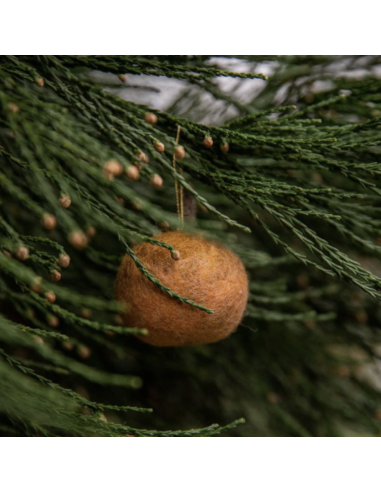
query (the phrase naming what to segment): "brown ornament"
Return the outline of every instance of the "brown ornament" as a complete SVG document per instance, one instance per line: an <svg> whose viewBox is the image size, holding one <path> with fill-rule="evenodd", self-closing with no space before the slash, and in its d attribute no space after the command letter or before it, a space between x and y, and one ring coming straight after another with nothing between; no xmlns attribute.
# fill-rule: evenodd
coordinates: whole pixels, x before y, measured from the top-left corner
<svg viewBox="0 0 381 492"><path fill-rule="evenodd" d="M36 79L36 83L39 87L43 87L45 83L43 78L41 77Z"/></svg>
<svg viewBox="0 0 381 492"><path fill-rule="evenodd" d="M156 151L160 153L164 153L165 149L165 145L161 142L157 141L154 143L154 147Z"/></svg>
<svg viewBox="0 0 381 492"><path fill-rule="evenodd" d="M155 175L151 177L150 181L151 185L157 188L160 188L163 184L163 180L159 175Z"/></svg>
<svg viewBox="0 0 381 492"><path fill-rule="evenodd" d="M126 175L129 180L135 181L139 179L140 175L140 173L138 167L135 167L135 165L131 165L133 166L129 166L126 172Z"/></svg>
<svg viewBox="0 0 381 492"><path fill-rule="evenodd" d="M146 113L144 118L146 123L154 125L156 124L158 120L157 116L153 113Z"/></svg>
<svg viewBox="0 0 381 492"><path fill-rule="evenodd" d="M115 294L117 301L125 303L126 311L122 315L125 325L149 330L148 336L139 336L143 341L156 346L180 346L204 344L216 342L228 336L237 328L244 314L248 297L248 280L244 266L239 258L227 248L206 240L200 237L190 235L180 231L165 233L155 238L171 245L180 252L180 259L176 261L172 259L171 254L167 249L150 243L142 243L134 247L134 251L145 267L166 286L178 294L213 310L214 314L210 314L174 299L164 293L143 276L130 256L126 255L123 259L117 275L115 286Z"/></svg>
<svg viewBox="0 0 381 492"><path fill-rule="evenodd" d="M127 75L123 74L119 74L118 77L121 82L124 83L126 82L128 78Z"/></svg>

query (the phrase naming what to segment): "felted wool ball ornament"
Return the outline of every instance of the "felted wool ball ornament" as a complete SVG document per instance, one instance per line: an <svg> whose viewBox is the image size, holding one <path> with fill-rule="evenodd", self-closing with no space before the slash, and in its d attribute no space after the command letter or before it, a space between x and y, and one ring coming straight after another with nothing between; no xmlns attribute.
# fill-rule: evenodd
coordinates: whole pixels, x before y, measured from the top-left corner
<svg viewBox="0 0 381 492"><path fill-rule="evenodd" d="M146 268L167 287L178 294L206 307L212 309L214 313L210 314L175 299L164 293L142 274L128 254L124 257L118 272L115 287L115 298L126 305L126 310L123 315L123 321L126 327L148 329L148 335L140 336L141 340L155 346L180 346L206 344L216 342L230 335L238 326L243 316L248 298L248 280L244 266L239 258L227 248L199 237L178 231L164 233L154 239L172 245L179 253L176 261L168 249L149 243L142 243L133 248L134 252Z"/></svg>

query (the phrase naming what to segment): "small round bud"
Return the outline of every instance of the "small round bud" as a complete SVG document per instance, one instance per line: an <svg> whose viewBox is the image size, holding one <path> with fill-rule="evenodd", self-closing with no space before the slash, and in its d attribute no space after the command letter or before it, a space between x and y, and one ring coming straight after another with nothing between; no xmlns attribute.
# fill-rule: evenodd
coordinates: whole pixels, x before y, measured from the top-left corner
<svg viewBox="0 0 381 492"><path fill-rule="evenodd" d="M205 147L208 148L212 147L213 145L213 141L211 137L209 136L205 137L205 138L203 142Z"/></svg>
<svg viewBox="0 0 381 492"><path fill-rule="evenodd" d="M36 84L40 87L43 87L45 83L43 78L39 77L41 78L37 78L36 80Z"/></svg>
<svg viewBox="0 0 381 492"><path fill-rule="evenodd" d="M79 347L78 348L77 352L79 356L83 359L88 359L91 355L91 349L88 347L83 345Z"/></svg>
<svg viewBox="0 0 381 492"><path fill-rule="evenodd" d="M57 222L55 216L54 216L51 214L44 214L42 218L41 219L41 223L44 228L48 230L53 230L56 226Z"/></svg>
<svg viewBox="0 0 381 492"><path fill-rule="evenodd" d="M180 252L178 250L174 250L171 254L172 259L176 261L180 260Z"/></svg>
<svg viewBox="0 0 381 492"><path fill-rule="evenodd" d="M73 247L77 249L81 249L85 248L88 244L88 239L85 234L81 231L78 230L73 232L69 234L68 239L68 240Z"/></svg>
<svg viewBox="0 0 381 492"><path fill-rule="evenodd" d="M56 296L54 292L50 291L45 293L45 297L48 302L53 303L56 301Z"/></svg>
<svg viewBox="0 0 381 492"><path fill-rule="evenodd" d="M65 350L69 351L73 350L74 346L74 345L71 341L67 340L68 341L65 341L62 345Z"/></svg>
<svg viewBox="0 0 381 492"><path fill-rule="evenodd" d="M53 315L47 318L47 322L49 326L53 328L57 328L59 326L60 322L59 318L57 316Z"/></svg>
<svg viewBox="0 0 381 492"><path fill-rule="evenodd" d="M185 155L185 151L183 147L181 146L176 146L174 152L175 158L179 160L184 159Z"/></svg>
<svg viewBox="0 0 381 492"><path fill-rule="evenodd" d="M59 200L60 203L63 208L69 208L71 204L71 200L69 196L67 195L61 195L60 199Z"/></svg>
<svg viewBox="0 0 381 492"><path fill-rule="evenodd" d="M144 118L146 123L154 125L156 124L158 120L157 116L153 113L146 113Z"/></svg>
<svg viewBox="0 0 381 492"><path fill-rule="evenodd" d="M81 316L86 319L91 319L92 315L92 310L88 308L82 308L81 311Z"/></svg>
<svg viewBox="0 0 381 492"><path fill-rule="evenodd" d="M108 178L112 181L113 177L118 176L123 173L123 168L122 164L118 161L114 159L112 159L105 164L103 169L106 176Z"/></svg>
<svg viewBox="0 0 381 492"><path fill-rule="evenodd" d="M106 417L103 413L98 413L98 416L99 420L106 422L108 422L108 421Z"/></svg>
<svg viewBox="0 0 381 492"><path fill-rule="evenodd" d="M143 208L142 207L140 203L138 202L133 202L132 205L133 209L139 211Z"/></svg>
<svg viewBox="0 0 381 492"><path fill-rule="evenodd" d="M126 82L128 78L127 75L123 74L119 74L118 77L121 82L124 83Z"/></svg>
<svg viewBox="0 0 381 492"><path fill-rule="evenodd" d="M223 142L225 143L222 143L220 147L221 151L223 154L227 154L229 151L229 144L227 142Z"/></svg>
<svg viewBox="0 0 381 492"><path fill-rule="evenodd" d="M90 226L86 228L86 236L89 238L91 238L95 236L96 235L96 231L95 227L91 226Z"/></svg>
<svg viewBox="0 0 381 492"><path fill-rule="evenodd" d="M158 175L153 175L150 180L151 185L155 187L156 188L160 188L163 184L163 179Z"/></svg>
<svg viewBox="0 0 381 492"><path fill-rule="evenodd" d="M164 230L169 230L170 226L168 222L167 221L163 221L162 223L161 221L160 228Z"/></svg>
<svg viewBox="0 0 381 492"><path fill-rule="evenodd" d="M124 204L126 203L124 198L119 197L115 197L115 201L121 205L122 206L126 205Z"/></svg>
<svg viewBox="0 0 381 492"><path fill-rule="evenodd" d="M32 283L30 287L33 292L38 293L42 293L43 291L43 289L41 285L42 281L42 278L40 277L35 277L32 282Z"/></svg>
<svg viewBox="0 0 381 492"><path fill-rule="evenodd" d="M44 344L44 340L39 336L34 336L34 339L36 343L40 344Z"/></svg>
<svg viewBox="0 0 381 492"><path fill-rule="evenodd" d="M21 261L24 261L28 259L30 253L28 248L24 246L22 246L17 249L15 253L16 257Z"/></svg>
<svg viewBox="0 0 381 492"><path fill-rule="evenodd" d="M57 282L61 280L61 273L57 270L52 270L50 273L50 277L53 282Z"/></svg>
<svg viewBox="0 0 381 492"><path fill-rule="evenodd" d="M164 153L165 149L165 147L163 143L158 141L157 140L154 144L154 147L156 151L160 153Z"/></svg>
<svg viewBox="0 0 381 492"><path fill-rule="evenodd" d="M70 264L70 258L68 255L64 254L62 254L57 261L58 264L63 268L67 268Z"/></svg>
<svg viewBox="0 0 381 492"><path fill-rule="evenodd" d="M148 164L149 160L147 155L143 152L138 152L136 155L137 159L138 159L143 163Z"/></svg>
<svg viewBox="0 0 381 492"><path fill-rule="evenodd" d="M135 181L139 179L140 175L139 169L133 165L134 166L129 166L126 172L127 178L130 180Z"/></svg>
<svg viewBox="0 0 381 492"><path fill-rule="evenodd" d="M17 114L19 111L19 107L15 104L11 102L9 103L8 104L8 108L15 114Z"/></svg>

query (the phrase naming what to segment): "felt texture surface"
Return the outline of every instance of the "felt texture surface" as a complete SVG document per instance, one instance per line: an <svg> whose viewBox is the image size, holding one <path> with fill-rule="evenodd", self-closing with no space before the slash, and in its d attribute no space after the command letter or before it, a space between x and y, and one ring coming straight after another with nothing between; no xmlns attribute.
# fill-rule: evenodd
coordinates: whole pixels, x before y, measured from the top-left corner
<svg viewBox="0 0 381 492"><path fill-rule="evenodd" d="M123 315L123 320L126 326L147 329L150 333L146 336L139 336L144 342L157 346L179 346L205 344L216 342L228 336L237 328L244 314L248 297L248 280L244 266L239 258L226 247L180 231L166 232L155 238L173 246L181 253L178 261L172 259L169 249L147 243L142 243L134 247L134 252L148 270L166 286L178 294L215 311L212 315L170 297L155 286L140 272L132 259L127 254L123 259L118 272L115 284L115 296L117 300L126 304L126 311Z"/></svg>

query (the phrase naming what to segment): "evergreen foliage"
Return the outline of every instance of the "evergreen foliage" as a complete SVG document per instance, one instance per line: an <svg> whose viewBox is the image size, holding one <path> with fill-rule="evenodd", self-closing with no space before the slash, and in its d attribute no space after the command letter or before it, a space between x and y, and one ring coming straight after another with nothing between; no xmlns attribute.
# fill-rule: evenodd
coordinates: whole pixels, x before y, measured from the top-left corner
<svg viewBox="0 0 381 492"><path fill-rule="evenodd" d="M276 435L280 436L377 435L381 431L380 337L381 308L381 222L379 215L381 200L381 101L380 56L320 56L226 55L152 56L0 56L0 368L0 432L4 435L200 436L221 435ZM184 229L224 243L242 258L250 278L250 301L241 328L226 341L206 346L166 349L147 346L132 336L145 330L121 326L119 305L113 299L113 284L122 255L130 254L143 274L168 295L208 312L209 308L168 289L152 276L131 250L138 241L151 241L174 252L173 247L151 238L161 231L180 227L176 211L176 181L198 204L197 218L185 222ZM181 93L166 110L159 111L134 102L134 92L154 91L159 76L181 81ZM174 169L172 162L179 125L180 143L187 153ZM133 164L140 169L140 180L130 180L126 173ZM123 87L130 88L130 101L117 96ZM144 119L148 111L158 115L156 125ZM151 186L156 175L163 177L163 187ZM110 161L121 166L110 173ZM213 139L212 147L204 145L205 138ZM142 76L126 80L122 74Z"/></svg>

